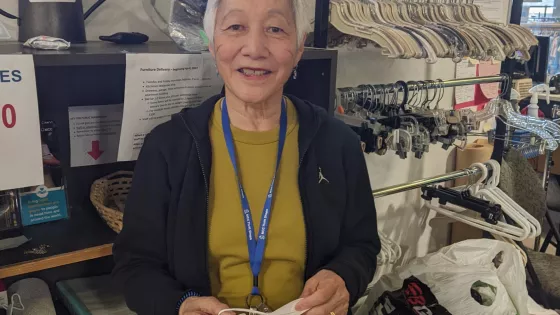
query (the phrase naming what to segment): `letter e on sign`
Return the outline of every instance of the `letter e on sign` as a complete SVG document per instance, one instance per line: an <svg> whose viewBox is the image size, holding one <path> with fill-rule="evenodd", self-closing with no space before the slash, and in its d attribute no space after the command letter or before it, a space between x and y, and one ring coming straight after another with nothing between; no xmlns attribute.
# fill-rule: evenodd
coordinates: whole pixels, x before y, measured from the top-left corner
<svg viewBox="0 0 560 315"><path fill-rule="evenodd" d="M1 146L0 153L0 190L13 189L39 185L43 185L43 175L42 154L40 134L40 125L35 74L33 59L32 55L0 55L0 142Z"/></svg>

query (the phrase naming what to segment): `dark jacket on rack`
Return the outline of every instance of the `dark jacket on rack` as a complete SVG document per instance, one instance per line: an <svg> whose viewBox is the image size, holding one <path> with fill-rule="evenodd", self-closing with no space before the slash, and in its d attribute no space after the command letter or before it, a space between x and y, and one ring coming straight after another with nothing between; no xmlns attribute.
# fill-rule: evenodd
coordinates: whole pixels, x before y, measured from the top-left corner
<svg viewBox="0 0 560 315"><path fill-rule="evenodd" d="M124 293L128 306L139 314L171 315L177 313L177 303L188 289L207 296L211 294L208 270L208 227L207 218L209 179L212 149L209 139L209 121L215 105L221 96L214 96L197 108L186 109L172 117L171 121L157 127L147 136L137 163L132 186L127 202L123 229L116 241L113 251L116 263L114 277ZM307 239L305 281L322 269L334 271L344 280L350 295L351 306L363 294L376 269L376 257L380 250L380 243L377 232L376 212L365 162L358 137L341 122L331 117L322 109L311 104L290 96L297 110L300 127L299 136L300 165L299 172L299 186L304 214ZM319 182L319 168L328 181Z"/></svg>

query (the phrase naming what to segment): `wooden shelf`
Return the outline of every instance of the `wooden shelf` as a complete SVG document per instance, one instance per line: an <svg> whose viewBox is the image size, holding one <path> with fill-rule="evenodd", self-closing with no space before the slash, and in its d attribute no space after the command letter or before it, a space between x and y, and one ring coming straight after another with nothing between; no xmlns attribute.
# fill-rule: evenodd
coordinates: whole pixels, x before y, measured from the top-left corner
<svg viewBox="0 0 560 315"><path fill-rule="evenodd" d="M0 279L7 278L53 268L94 259L100 258L112 255L112 244L103 245L76 251L38 259L0 267Z"/></svg>
<svg viewBox="0 0 560 315"><path fill-rule="evenodd" d="M16 276L38 271L108 256L112 255L112 244L117 234L111 230L99 216L89 201L82 207L71 209L70 219L47 223L24 228L23 234L32 240L15 249L0 251L0 279ZM31 250L44 246L46 254L32 254Z"/></svg>

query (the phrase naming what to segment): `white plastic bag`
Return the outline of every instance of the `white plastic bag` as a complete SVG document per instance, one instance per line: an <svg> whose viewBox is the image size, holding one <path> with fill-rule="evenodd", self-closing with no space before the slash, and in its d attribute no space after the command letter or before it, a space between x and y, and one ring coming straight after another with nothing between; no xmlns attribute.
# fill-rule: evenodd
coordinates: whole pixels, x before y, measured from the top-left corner
<svg viewBox="0 0 560 315"><path fill-rule="evenodd" d="M403 280L413 276L428 286L437 299L439 304L443 306L453 315L479 315L483 314L518 315L528 315L528 296L524 266L519 252L510 244L495 240L482 239L464 241L444 248L437 252L421 258L413 259L409 265L397 268L392 274L383 277L372 288L365 303L356 311L355 315L367 315L377 300L385 291L394 291L401 288L403 284ZM484 305L482 305L473 298L473 291L478 294Z"/></svg>

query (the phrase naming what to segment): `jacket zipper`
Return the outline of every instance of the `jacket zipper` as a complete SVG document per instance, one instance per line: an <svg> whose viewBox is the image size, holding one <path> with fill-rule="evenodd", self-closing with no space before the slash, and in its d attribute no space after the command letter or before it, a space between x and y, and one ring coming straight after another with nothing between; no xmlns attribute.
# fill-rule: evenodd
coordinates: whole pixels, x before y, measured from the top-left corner
<svg viewBox="0 0 560 315"><path fill-rule="evenodd" d="M208 180L206 174L204 170L204 166L202 160L198 143L195 138L194 135L182 115L180 116L187 129L191 135L195 144L196 149L199 162L202 171L205 184L206 202L206 224L208 227L208 221L209 201L209 189ZM205 266L206 274L209 275L208 264L208 250L206 250L205 259ZM208 233L205 234L205 241L207 247L208 245ZM208 279L208 283L210 283L210 279Z"/></svg>
<svg viewBox="0 0 560 315"><path fill-rule="evenodd" d="M308 216L306 213L307 206L304 199L305 189L303 182L301 178L301 167L304 159L308 151L309 145L303 152L299 163L298 170L298 175L300 183L300 200L302 204L304 219L304 223L306 231L305 246L305 259L304 276L304 280L307 281L308 277L309 255L310 257L308 244L310 233L310 229L308 221ZM317 132L316 130L311 138L314 138Z"/></svg>
<svg viewBox="0 0 560 315"><path fill-rule="evenodd" d="M308 267L308 261L309 257L308 252L308 243L309 229L307 217L305 209L306 209L306 203L304 202L303 193L305 193L300 188L300 201L302 204L303 213L304 219L304 223L306 231L305 244L305 257L304 262L305 260L304 273L304 283L307 279ZM301 165L307 151L307 149L302 156L298 169L298 174L301 170ZM303 187L301 179L301 174L299 179L301 188Z"/></svg>

